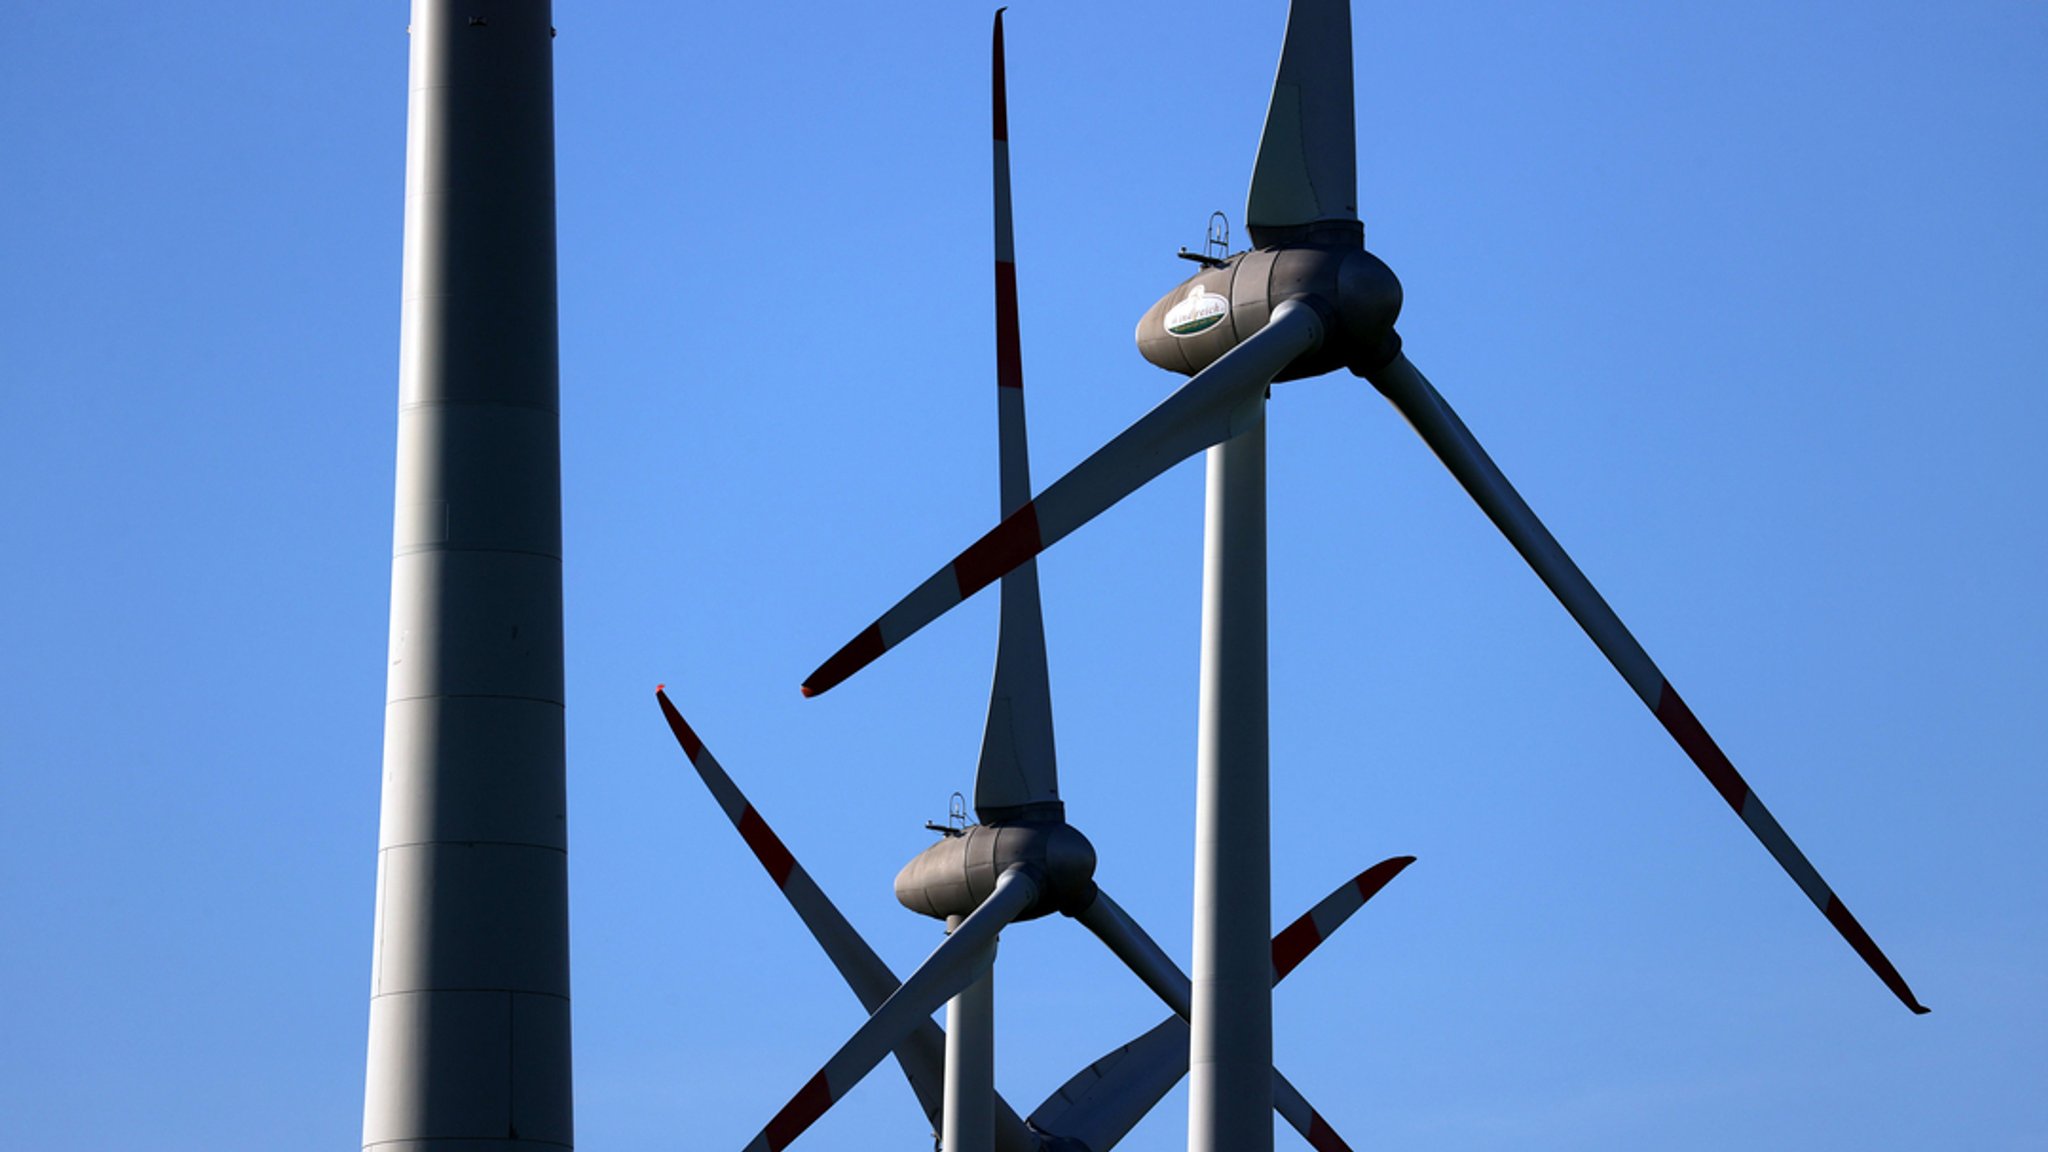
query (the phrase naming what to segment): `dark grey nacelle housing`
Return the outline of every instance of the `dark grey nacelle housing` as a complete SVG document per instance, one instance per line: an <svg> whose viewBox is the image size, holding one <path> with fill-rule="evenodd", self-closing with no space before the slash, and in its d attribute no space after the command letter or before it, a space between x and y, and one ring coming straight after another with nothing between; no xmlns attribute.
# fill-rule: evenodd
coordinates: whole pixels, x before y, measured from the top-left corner
<svg viewBox="0 0 2048 1152"><path fill-rule="evenodd" d="M1247 251L1196 274L1155 303L1138 324L1136 339L1146 360L1169 371L1193 376L1260 329L1283 301L1300 300L1315 308L1327 329L1321 347L1289 366L1277 380L1299 379L1345 367L1360 375L1385 365L1401 346L1393 328L1403 300L1400 284L1388 266L1359 246L1294 246Z"/></svg>
<svg viewBox="0 0 2048 1152"><path fill-rule="evenodd" d="M1001 873L1018 864L1032 869L1040 891L1039 899L1017 919L1028 920L1057 911L1074 913L1086 907L1096 895L1092 877L1097 855L1086 837L1065 823L1014 822L995 825L976 825L934 843L902 869L893 886L899 902L913 911L939 919L968 915L988 897Z"/></svg>

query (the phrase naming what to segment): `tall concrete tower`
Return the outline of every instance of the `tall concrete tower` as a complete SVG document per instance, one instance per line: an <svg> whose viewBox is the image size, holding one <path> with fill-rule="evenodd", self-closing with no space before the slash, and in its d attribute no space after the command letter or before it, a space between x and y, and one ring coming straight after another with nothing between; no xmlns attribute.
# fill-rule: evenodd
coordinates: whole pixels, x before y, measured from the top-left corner
<svg viewBox="0 0 2048 1152"><path fill-rule="evenodd" d="M389 668L363 1148L381 1152L569 1149L572 1145L551 14L549 0L414 0L411 27L398 446Z"/></svg>

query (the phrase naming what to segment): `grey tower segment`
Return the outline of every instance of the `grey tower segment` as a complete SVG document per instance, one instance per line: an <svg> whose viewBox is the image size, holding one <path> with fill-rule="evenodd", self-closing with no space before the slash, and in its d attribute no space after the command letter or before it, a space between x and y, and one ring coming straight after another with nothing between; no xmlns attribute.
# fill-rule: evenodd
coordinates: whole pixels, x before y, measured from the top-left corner
<svg viewBox="0 0 2048 1152"><path fill-rule="evenodd" d="M1262 411L1254 425L1208 452L1194 874L1192 1010L1190 1014L1189 1152L1260 1152L1274 1147L1269 805L1265 430Z"/></svg>
<svg viewBox="0 0 2048 1152"><path fill-rule="evenodd" d="M984 974L947 1002L945 1073L940 1147L946 1152L992 1152L996 1145L996 1119L994 1073L994 954L997 944L990 944ZM948 931L956 930L964 918L949 918Z"/></svg>
<svg viewBox="0 0 2048 1152"><path fill-rule="evenodd" d="M385 751L363 1144L366 1150L558 1149L572 1147L551 16L546 0L415 0L411 26L397 482Z"/></svg>

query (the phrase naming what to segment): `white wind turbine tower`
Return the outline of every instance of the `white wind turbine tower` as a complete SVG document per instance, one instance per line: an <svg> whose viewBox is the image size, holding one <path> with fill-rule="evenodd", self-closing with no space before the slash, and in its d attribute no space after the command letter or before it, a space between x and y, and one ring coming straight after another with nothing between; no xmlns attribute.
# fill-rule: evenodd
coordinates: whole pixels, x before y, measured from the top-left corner
<svg viewBox="0 0 2048 1152"><path fill-rule="evenodd" d="M411 22L396 495L388 680L363 1144L383 1152L441 1149L565 1149L573 1145L569 990L551 5L543 0L414 0Z"/></svg>
<svg viewBox="0 0 2048 1152"><path fill-rule="evenodd" d="M1913 1012L1925 1012L1901 976L1761 802L1606 602L1524 502L1451 408L1406 357L1394 326L1402 302L1400 284L1387 266L1365 250L1357 209L1349 0L1292 0L1281 57L1246 205L1253 250L1214 260L1154 305L1138 325L1138 344L1149 362L1193 378L937 572L821 665L803 684L807 696L827 690L970 595L1005 575L1173 465L1202 450L1209 451L1199 743L1190 1149L1200 1152L1247 1152L1270 1147L1271 1011L1263 952L1271 920L1267 791L1264 407L1271 384L1346 369L1369 380L1398 410L1559 600L1718 793L1870 969Z"/></svg>

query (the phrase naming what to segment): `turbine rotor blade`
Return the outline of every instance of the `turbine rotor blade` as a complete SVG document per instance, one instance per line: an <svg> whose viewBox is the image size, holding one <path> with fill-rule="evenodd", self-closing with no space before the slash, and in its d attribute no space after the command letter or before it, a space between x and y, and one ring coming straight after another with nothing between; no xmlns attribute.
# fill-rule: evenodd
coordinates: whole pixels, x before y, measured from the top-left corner
<svg viewBox="0 0 2048 1152"><path fill-rule="evenodd" d="M1148 933L1098 886L1096 898L1074 917L1093 933L1179 1017L1188 1018L1192 1011L1192 985L1190 979Z"/></svg>
<svg viewBox="0 0 2048 1152"><path fill-rule="evenodd" d="M1900 974L1767 809L1615 613L1527 505L1439 393L1401 353L1367 377L1390 400L1543 581L1745 825L1879 979L1915 1014L1926 1013Z"/></svg>
<svg viewBox="0 0 2048 1152"><path fill-rule="evenodd" d="M1007 516L1031 497L1022 403L1021 339L1018 315L1007 120L1006 75L1002 10L998 10L994 21L993 44L992 92L996 333L1000 439L999 443L1002 513Z"/></svg>
<svg viewBox="0 0 2048 1152"><path fill-rule="evenodd" d="M1181 386L1173 394L1014 513L910 593L812 673L803 684L804 695L813 696L830 689L939 616L1042 551L1179 462L1244 430L1259 418L1263 390L1296 359L1321 344L1323 323L1309 306L1291 300L1276 308L1266 326Z"/></svg>
<svg viewBox="0 0 2048 1152"><path fill-rule="evenodd" d="M868 1013L877 1011L901 983L893 972L865 941L802 867L736 785L666 695L664 686L656 689L658 703L681 748L720 807ZM895 1047L895 1056L921 1108L935 1132L942 1122L945 1032L927 1018ZM1000 1093L996 1099L997 1148L1003 1152L1030 1152L1038 1143Z"/></svg>
<svg viewBox="0 0 2048 1152"><path fill-rule="evenodd" d="M1325 1118L1310 1105L1304 1096L1276 1068L1273 1072L1273 1108L1318 1152L1351 1152L1350 1146L1338 1134Z"/></svg>
<svg viewBox="0 0 2048 1152"><path fill-rule="evenodd" d="M745 1152L781 1152L867 1075L897 1044L950 998L976 980L992 958L992 946L999 931L1036 901L1040 887L1025 869L1015 866L1001 875L989 897L967 917L874 1014L860 1027L748 1145Z"/></svg>
<svg viewBox="0 0 2048 1152"><path fill-rule="evenodd" d="M1051 818L1059 816L1056 756L1043 621L1035 561L1028 560L1002 578L996 665L976 774L973 803L983 823L1016 818ZM1001 515L1008 516L1022 507L1031 497L1012 226L1002 10L993 20L992 119L994 141L996 357Z"/></svg>
<svg viewBox="0 0 2048 1152"><path fill-rule="evenodd" d="M875 1012L900 984L895 975L838 910L738 788L660 686L656 688L657 700L680 746L716 802L869 1013Z"/></svg>
<svg viewBox="0 0 2048 1152"><path fill-rule="evenodd" d="M1398 856L1382 861L1354 877L1274 936L1272 943L1274 982L1275 986L1393 878L1416 859L1412 856Z"/></svg>
<svg viewBox="0 0 2048 1152"><path fill-rule="evenodd" d="M1057 1126L1071 1112L1073 1125L1087 1128L1093 1137L1119 1139L1189 1070L1190 1037L1186 1024L1192 1010L1192 981L1144 929L1099 887L1095 901L1074 915L1174 1011L1176 1016L1079 1073L1031 1114L1031 1125L1062 1135L1078 1134ZM1273 940L1275 984L1415 858L1406 856L1385 860L1346 882ZM1275 1067L1273 1074L1274 1108L1319 1152L1348 1152L1348 1144ZM1316 934L1311 937L1301 926L1305 923ZM1108 1146L1089 1142L1098 1152ZM1292 958L1282 965L1283 952Z"/></svg>
<svg viewBox="0 0 2048 1152"><path fill-rule="evenodd" d="M1093 1152L1107 1152L1135 1127L1188 1072L1191 1042L1187 1019L1176 1014L1077 1073L1045 1100L1030 1116L1030 1126L1057 1137L1077 1141ZM1317 1152L1350 1152L1349 1147L1330 1124L1276 1068L1273 1073L1274 1108Z"/></svg>
<svg viewBox="0 0 2048 1152"><path fill-rule="evenodd" d="M1090 930L1177 1015L1185 1017L1191 1010L1191 982L1177 964L1137 922L1098 886L1096 899L1073 917ZM1347 881L1272 938L1273 982L1275 986L1382 888L1416 859L1412 856L1398 856L1384 860Z"/></svg>
<svg viewBox="0 0 2048 1152"><path fill-rule="evenodd" d="M1362 242L1363 232L1358 221L1350 0L1293 0L1290 6L1282 52L1255 163L1245 217L1255 248L1287 242Z"/></svg>
<svg viewBox="0 0 2048 1152"><path fill-rule="evenodd" d="M1189 1067L1190 1033L1188 1022L1176 1014L1081 1070L1050 1095L1029 1117L1031 1127L1081 1144L1091 1152L1109 1152L1186 1075Z"/></svg>

